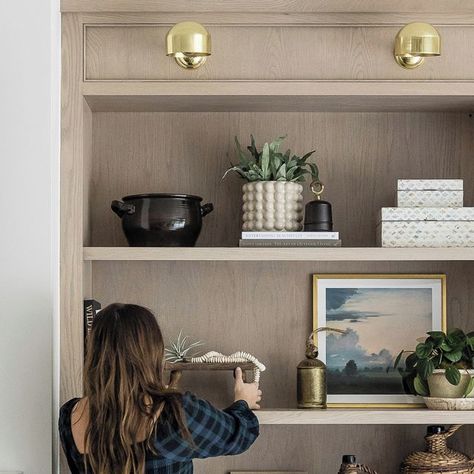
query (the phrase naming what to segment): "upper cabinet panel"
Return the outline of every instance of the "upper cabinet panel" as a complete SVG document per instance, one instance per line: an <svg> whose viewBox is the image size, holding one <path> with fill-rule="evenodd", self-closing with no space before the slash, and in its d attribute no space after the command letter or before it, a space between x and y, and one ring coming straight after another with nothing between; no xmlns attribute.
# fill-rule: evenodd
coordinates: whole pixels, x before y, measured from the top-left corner
<svg viewBox="0 0 474 474"><path fill-rule="evenodd" d="M229 80L393 80L474 80L474 56L471 51L474 40L474 25L449 25L437 26L442 38L442 56L433 58L428 58L422 66L414 70L406 70L397 65L393 57L394 38L401 25L394 26L381 24L368 25L289 25L242 25L216 24L206 25L212 36L212 54L204 66L195 70L184 70L165 54L165 36L170 26L158 24L88 24L84 30L84 81Z"/></svg>

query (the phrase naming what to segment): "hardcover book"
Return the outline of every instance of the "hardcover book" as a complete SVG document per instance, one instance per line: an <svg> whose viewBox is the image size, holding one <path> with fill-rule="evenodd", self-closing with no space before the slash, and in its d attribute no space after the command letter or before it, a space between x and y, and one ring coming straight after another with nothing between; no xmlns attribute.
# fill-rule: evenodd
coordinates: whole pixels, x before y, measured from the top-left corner
<svg viewBox="0 0 474 474"><path fill-rule="evenodd" d="M290 239L301 240L305 239L314 240L339 240L339 232L302 232L304 231L296 232L248 232L242 232L242 240L250 239L255 240L259 239L268 240L272 239L281 240L292 240Z"/></svg>
<svg viewBox="0 0 474 474"><path fill-rule="evenodd" d="M241 239L239 242L239 247L284 247L288 248L307 247L341 247L341 240L327 239Z"/></svg>
<svg viewBox="0 0 474 474"><path fill-rule="evenodd" d="M84 300L84 307L83 305L84 313L84 338L86 339L88 334L89 334L95 317L101 308L101 304L98 301L90 299L92 300Z"/></svg>

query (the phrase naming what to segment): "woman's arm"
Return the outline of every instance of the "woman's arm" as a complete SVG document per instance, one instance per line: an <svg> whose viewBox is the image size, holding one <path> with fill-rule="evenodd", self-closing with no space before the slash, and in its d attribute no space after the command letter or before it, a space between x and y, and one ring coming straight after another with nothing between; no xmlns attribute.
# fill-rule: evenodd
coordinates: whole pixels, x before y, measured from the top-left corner
<svg viewBox="0 0 474 474"><path fill-rule="evenodd" d="M195 458L202 458L238 454L248 449L259 435L259 423L257 418L251 410L249 405L253 408L259 408L258 403L261 399L261 392L255 384L245 384L242 379L242 372L239 368L236 372L235 389L235 402L225 410L219 410L206 401L199 399L189 392L183 395L183 408L191 440L184 440L175 423L169 421L161 424L158 419L155 447L160 456L175 462L183 462Z"/></svg>
<svg viewBox="0 0 474 474"><path fill-rule="evenodd" d="M225 455L233 455L242 453L251 446L259 434L259 423L257 417L250 409L246 401L242 400L235 401L231 406L224 410L218 410L205 400L201 400L190 394L186 394L182 400L194 446L192 446L193 458L204 458Z"/></svg>

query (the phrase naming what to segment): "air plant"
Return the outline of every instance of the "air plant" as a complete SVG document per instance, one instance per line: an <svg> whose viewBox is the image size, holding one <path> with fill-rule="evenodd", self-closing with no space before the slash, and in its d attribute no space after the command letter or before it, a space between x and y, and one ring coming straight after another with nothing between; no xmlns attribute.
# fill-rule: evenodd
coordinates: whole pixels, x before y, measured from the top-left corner
<svg viewBox="0 0 474 474"><path fill-rule="evenodd" d="M203 341L198 341L192 342L189 340L189 336L182 336L182 329L178 335L175 341L170 341L170 347L165 347L165 360L172 363L180 362L184 362L192 358L197 356L199 352L190 353L191 350L204 345Z"/></svg>

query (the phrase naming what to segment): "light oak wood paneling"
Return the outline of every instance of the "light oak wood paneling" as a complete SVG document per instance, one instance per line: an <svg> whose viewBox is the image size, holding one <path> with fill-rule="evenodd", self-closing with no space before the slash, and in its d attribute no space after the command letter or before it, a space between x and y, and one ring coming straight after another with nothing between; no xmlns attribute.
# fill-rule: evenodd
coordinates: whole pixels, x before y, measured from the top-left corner
<svg viewBox="0 0 474 474"><path fill-rule="evenodd" d="M395 36L401 25L352 26L348 25L302 26L297 27L281 25L267 26L211 25L209 29L213 40L213 53L204 66L194 71L185 70L177 65L172 58L166 57L165 36L171 25L88 25L85 30L85 80L250 80L417 80L421 79L440 80L471 80L474 61L470 46L474 41L474 26L454 27L444 26L439 28L443 41L443 53L441 57L429 58L422 67L409 71L398 66L393 57L393 45Z"/></svg>
<svg viewBox="0 0 474 474"><path fill-rule="evenodd" d="M380 248L370 247L348 248L276 248L232 248L228 247L176 248L156 247L152 248L122 247L85 247L84 252L84 260L89 261L98 261L105 260L120 261L124 260L135 261L271 261L452 261L463 261L474 260L474 248Z"/></svg>
<svg viewBox="0 0 474 474"><path fill-rule="evenodd" d="M244 11L261 12L266 12L270 11L283 13L300 12L380 12L384 13L397 12L406 12L422 14L429 12L474 12L474 7L464 0L419 0L415 2L408 0L399 0L396 4L382 0L261 0L257 2L250 0L239 0L231 2L224 0L200 0L198 5L191 0L140 0L61 0L61 11L115 12L185 12L189 14L196 12L240 12Z"/></svg>
<svg viewBox="0 0 474 474"><path fill-rule="evenodd" d="M296 408L296 366L304 356L304 342L311 329L312 319L312 273L447 273L448 321L450 327L472 328L474 271L472 263L444 262L333 262L314 262L93 262L93 296L104 305L117 301L141 304L150 308L157 316L167 340L175 337L182 328L185 334L207 343L203 350L215 350L229 354L238 350L244 350L252 353L268 367L262 375L261 383L265 395L263 408ZM231 398L232 374L184 373L182 385L222 406Z"/></svg>
<svg viewBox="0 0 474 474"><path fill-rule="evenodd" d="M81 76L81 29L74 15L63 15L62 22L62 109L61 132L61 212L60 255L60 371L61 376L60 399L62 403L81 391L83 341L82 337L83 259L82 255L84 218L87 218L87 210L84 210L83 194L84 184L84 158L87 154L87 139L85 146L84 126L91 118L85 111L83 98L79 87Z"/></svg>
<svg viewBox="0 0 474 474"><path fill-rule="evenodd" d="M326 197L333 205L335 229L340 231L345 246L375 246L376 215L381 207L395 205L396 178L466 178L466 184L473 175L474 123L468 114L417 113L403 114L279 113L95 113L93 119L93 158L90 209L93 246L126 246L119 219L110 209L110 202L128 194L152 192L180 192L200 195L215 205L215 211L206 217L198 246L236 246L240 235L241 180L231 177L220 180L230 160L235 160L233 138L235 133L246 146L250 132L254 133L259 143L282 134L288 134L285 145L300 154L316 148L315 160L320 167L321 178L326 184ZM465 185L465 205L474 205L474 187Z"/></svg>

